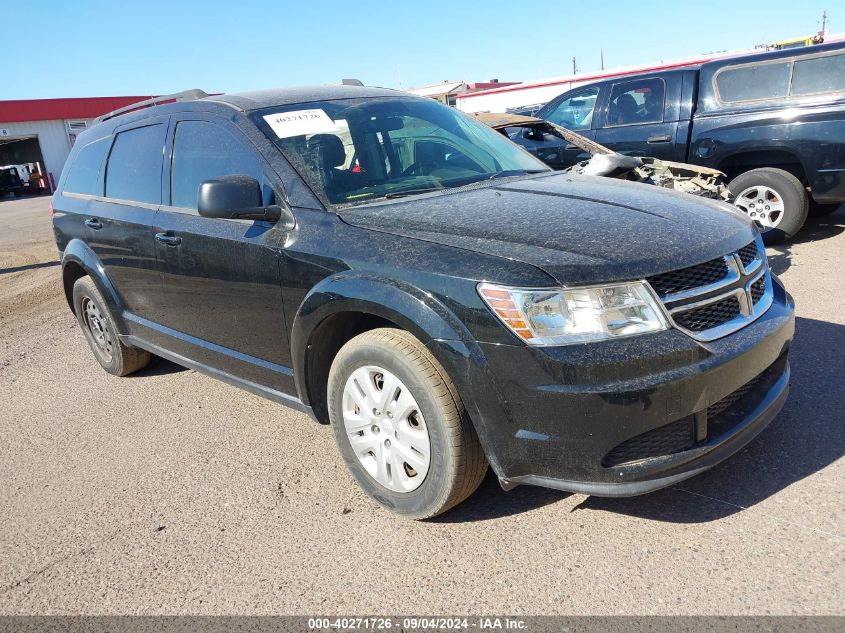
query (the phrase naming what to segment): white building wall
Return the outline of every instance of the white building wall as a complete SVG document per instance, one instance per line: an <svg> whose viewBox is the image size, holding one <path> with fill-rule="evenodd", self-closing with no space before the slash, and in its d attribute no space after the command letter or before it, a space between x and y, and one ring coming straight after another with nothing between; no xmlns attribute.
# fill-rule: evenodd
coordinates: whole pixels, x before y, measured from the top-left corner
<svg viewBox="0 0 845 633"><path fill-rule="evenodd" d="M458 95L456 101L456 108L468 113L483 112L501 113L510 108L545 103L556 96L588 81L563 81L554 85L514 87L516 89L503 89L498 92L494 88L491 94L481 92Z"/></svg>
<svg viewBox="0 0 845 633"><path fill-rule="evenodd" d="M57 185L62 170L71 148L70 141L68 135L66 121L62 120L52 120L48 121L41 121L6 123L0 122L0 128L8 129L10 137L27 137L36 136L38 140L44 161L44 169L49 173L53 174L54 181ZM90 128L94 119L74 119L78 120L85 120Z"/></svg>

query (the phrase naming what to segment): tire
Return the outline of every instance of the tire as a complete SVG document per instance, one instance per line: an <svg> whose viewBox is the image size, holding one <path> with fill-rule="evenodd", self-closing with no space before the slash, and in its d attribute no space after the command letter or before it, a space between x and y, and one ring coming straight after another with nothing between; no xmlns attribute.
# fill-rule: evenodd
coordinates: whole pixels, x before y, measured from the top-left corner
<svg viewBox="0 0 845 633"><path fill-rule="evenodd" d="M822 204L811 201L809 209L809 216L814 217L822 217L833 213L843 207L843 203Z"/></svg>
<svg viewBox="0 0 845 633"><path fill-rule="evenodd" d="M141 369L150 362L151 355L146 351L124 345L120 340L115 322L101 293L90 277L86 276L76 280L73 289L73 304L77 319L88 343L98 362L108 373L118 376L125 376Z"/></svg>
<svg viewBox="0 0 845 633"><path fill-rule="evenodd" d="M809 205L809 197L802 183L793 175L783 170L772 168L758 168L741 174L732 180L728 186L735 199L734 204L758 223L765 244L779 244L792 238L803 226L808 215ZM765 208L761 210L768 214L768 222L761 225L757 215L760 205ZM783 210L776 213L769 210L780 206Z"/></svg>
<svg viewBox="0 0 845 633"><path fill-rule="evenodd" d="M345 344L334 359L329 376L327 392L331 425L341 454L357 483L372 498L384 507L407 518L422 519L433 517L459 504L475 491L485 476L488 464L482 448L453 383L442 367L424 345L408 332L398 329L382 328L363 333ZM376 404L383 396L388 403L377 416L361 412L365 404ZM359 401L351 394L357 385L363 388L358 391ZM385 397L389 384L394 398ZM429 462L425 466L426 447ZM366 394L362 393L363 389L373 390ZM427 446L422 438L427 435Z"/></svg>

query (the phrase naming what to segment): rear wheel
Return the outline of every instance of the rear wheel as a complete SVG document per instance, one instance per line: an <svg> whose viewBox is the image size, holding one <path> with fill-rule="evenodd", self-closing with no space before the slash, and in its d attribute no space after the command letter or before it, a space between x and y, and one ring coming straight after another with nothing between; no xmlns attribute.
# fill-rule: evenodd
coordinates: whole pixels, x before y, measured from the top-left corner
<svg viewBox="0 0 845 633"><path fill-rule="evenodd" d="M424 345L409 333L398 329L382 328L363 333L350 341L338 352L331 369L328 384L328 399L331 424L342 456L360 487L382 506L409 518L422 519L437 515L458 504L474 492L486 474L487 462L478 439L449 377Z"/></svg>
<svg viewBox="0 0 845 633"><path fill-rule="evenodd" d="M778 244L791 238L800 230L807 218L809 205L809 197L802 183L793 175L783 170L771 168L760 168L743 173L730 182L729 188L735 199L733 204L748 215L759 226L765 244Z"/></svg>
<svg viewBox="0 0 845 633"><path fill-rule="evenodd" d="M86 339L96 359L107 372L119 376L125 376L146 366L150 361L151 357L149 353L143 350L126 346L120 340L116 325L103 297L91 278L86 276L76 280L73 289L73 303L75 312Z"/></svg>

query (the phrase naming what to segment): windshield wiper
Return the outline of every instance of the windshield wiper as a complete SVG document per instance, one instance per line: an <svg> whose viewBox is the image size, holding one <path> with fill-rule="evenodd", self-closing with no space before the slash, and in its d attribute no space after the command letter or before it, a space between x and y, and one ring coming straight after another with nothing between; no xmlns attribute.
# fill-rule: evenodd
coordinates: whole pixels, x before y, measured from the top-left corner
<svg viewBox="0 0 845 633"><path fill-rule="evenodd" d="M552 170L546 169L533 169L531 170L503 170L492 174L487 178L490 180L506 177L544 173Z"/></svg>
<svg viewBox="0 0 845 633"><path fill-rule="evenodd" d="M437 185L439 186L422 187L387 193L383 197L388 199L405 197L444 189L443 185Z"/></svg>

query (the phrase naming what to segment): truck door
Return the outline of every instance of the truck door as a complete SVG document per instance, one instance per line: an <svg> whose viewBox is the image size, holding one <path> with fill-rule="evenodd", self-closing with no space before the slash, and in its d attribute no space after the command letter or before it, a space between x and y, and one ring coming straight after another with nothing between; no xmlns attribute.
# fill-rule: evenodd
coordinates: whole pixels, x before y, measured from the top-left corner
<svg viewBox="0 0 845 633"><path fill-rule="evenodd" d="M677 135L679 114L678 109L681 86L681 74L675 73L667 76L654 76L623 80L612 84L606 108L602 112L595 136L596 141L620 153L635 156L648 156L667 160L684 161L685 145L677 142Z"/></svg>

